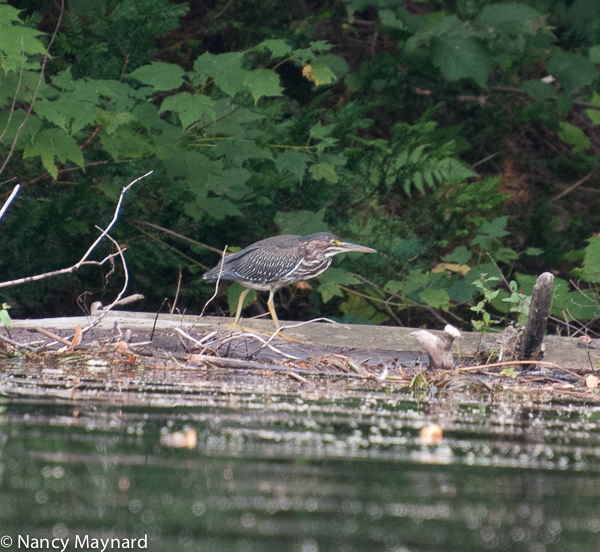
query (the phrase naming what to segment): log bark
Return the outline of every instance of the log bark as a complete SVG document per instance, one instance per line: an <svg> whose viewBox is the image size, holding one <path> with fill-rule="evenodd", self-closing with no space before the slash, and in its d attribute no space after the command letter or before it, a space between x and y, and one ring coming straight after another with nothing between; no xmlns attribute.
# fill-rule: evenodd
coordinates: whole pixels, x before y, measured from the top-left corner
<svg viewBox="0 0 600 552"><path fill-rule="evenodd" d="M526 325L517 350L521 360L539 360L542 349L543 340L547 324L548 317L552 296L553 284L554 276L547 272L540 275L534 285L528 321Z"/></svg>

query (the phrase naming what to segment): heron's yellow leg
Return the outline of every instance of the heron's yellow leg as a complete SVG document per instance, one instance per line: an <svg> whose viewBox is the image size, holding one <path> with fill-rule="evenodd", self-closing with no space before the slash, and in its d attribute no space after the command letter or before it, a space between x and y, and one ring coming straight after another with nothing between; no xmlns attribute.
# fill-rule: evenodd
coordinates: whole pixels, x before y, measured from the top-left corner
<svg viewBox="0 0 600 552"><path fill-rule="evenodd" d="M274 301L274 290L271 290L270 293L268 301L268 307L274 323L276 329L279 329L280 326L278 318L275 310Z"/></svg>
<svg viewBox="0 0 600 552"><path fill-rule="evenodd" d="M250 291L250 288L245 288L240 295L239 299L236 313L234 321L232 325L237 326L239 322L245 298Z"/></svg>

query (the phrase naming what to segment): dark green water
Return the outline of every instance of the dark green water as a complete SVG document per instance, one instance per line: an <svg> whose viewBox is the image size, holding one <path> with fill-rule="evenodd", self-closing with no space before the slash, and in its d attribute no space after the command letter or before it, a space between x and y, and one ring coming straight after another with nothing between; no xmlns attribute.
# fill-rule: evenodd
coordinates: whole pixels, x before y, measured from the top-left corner
<svg viewBox="0 0 600 552"><path fill-rule="evenodd" d="M322 386L313 395L299 395L298 385L283 378L266 385L258 378L235 381L215 381L183 394L167 394L164 389L127 394L115 392L109 400L38 399L10 389L0 404L0 535L13 539L9 550L25 550L25 539L47 539L52 551L52 539L69 539L67 550L93 550L93 538L129 539L146 537L149 551L260 552L449 551L502 550L535 552L600 550L600 407L595 404L560 402L505 393L493 397L447 396L417 401L402 390L376 388L360 389L345 381ZM199 441L193 449L164 446L164 435L195 430ZM444 427L444 441L428 447L419 440L419 428L435 421ZM105 550L118 549L114 540Z"/></svg>

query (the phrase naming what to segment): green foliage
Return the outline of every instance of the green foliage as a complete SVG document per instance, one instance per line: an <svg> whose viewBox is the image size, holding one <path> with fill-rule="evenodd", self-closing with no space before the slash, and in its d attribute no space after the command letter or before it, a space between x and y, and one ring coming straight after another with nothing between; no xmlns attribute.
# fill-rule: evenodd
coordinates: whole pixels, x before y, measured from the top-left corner
<svg viewBox="0 0 600 552"><path fill-rule="evenodd" d="M423 4L411 12L399 3L355 0L317 13L307 2L219 2L191 32L179 24L189 6L161 0L71 1L42 79L40 62L47 36L22 21L15 9L0 1L0 152L3 159L15 147L2 181L15 177L29 182L26 193L2 223L0 269L7 279L70 265L85 248L95 227L110 217L122 185L152 168L155 175L129 195L115 235L128 246L129 269L136 289L147 294L149 309L176 289L174 274L187 254L167 246L161 236L144 234L131 220L148 220L221 249L227 244L240 247L275 233L305 234L327 230L378 249L379 255L341 255L310 292L294 294L289 315L305 318L322 313L346 322L411 324L438 323L430 311L451 312L467 322L475 311L480 332L494 327L498 318L526 317L531 284L540 269L558 267L552 311L561 320L590 319L597 313L598 253L594 238L584 250L584 240L597 231L598 217L572 212L570 205L553 203L554 185L589 173L596 163L595 125L599 124L597 16L580 2L553 12L545 4L496 1ZM27 313L74 302L83 288L110 295L118 277L107 283L83 270L75 276L2 295ZM340 38L368 5L378 13L373 33L357 55ZM199 310L213 291L199 279L199 268L188 260L180 295L187 308ZM570 272L589 283L590 290L574 289L566 282ZM219 260L199 247L192 252L208 268ZM234 284L227 288L227 301L234 310L241 290ZM501 271L510 282L510 290L501 289ZM536 174L545 175L537 186L526 180ZM569 228L558 231L558 212ZM576 105L587 117L568 113ZM70 294L68 301L56 301L60 293ZM553 140L549 155L542 146Z"/></svg>
<svg viewBox="0 0 600 552"><path fill-rule="evenodd" d="M58 174L58 169L54 161L55 157L62 163L71 160L83 168L84 162L82 153L74 139L64 132L59 129L48 128L38 133L30 144L28 144L23 153L23 159L30 157L40 156L44 167L50 173L53 178L57 178Z"/></svg>
<svg viewBox="0 0 600 552"><path fill-rule="evenodd" d="M554 50L550 55L548 59L548 72L557 78L566 91L570 91L590 85L599 77L594 63L588 58L581 54L565 52L558 50Z"/></svg>
<svg viewBox="0 0 600 552"><path fill-rule="evenodd" d="M409 385L410 392L416 392L430 388L429 382L427 380L426 375L422 372L418 372L412 379Z"/></svg>
<svg viewBox="0 0 600 552"><path fill-rule="evenodd" d="M424 194L426 184L431 190L443 183L458 183L476 175L454 156L456 149L454 139L438 144L435 140L435 132L438 125L430 119L435 110L430 110L414 125L402 122L397 124L391 129L392 135L390 140L354 138L360 146L350 151L354 154L356 166L354 172L366 179L370 188L381 188L392 194L402 189L409 196L413 188Z"/></svg>
<svg viewBox="0 0 600 552"><path fill-rule="evenodd" d="M508 215L507 216L499 217L489 222L484 220L479 232L479 235L474 238L471 243L473 245L479 245L485 250L490 251L494 250L500 242L499 239L510 234L505 230L508 219Z"/></svg>
<svg viewBox="0 0 600 552"><path fill-rule="evenodd" d="M559 123L561 130L558 134L559 138L564 141L575 146L572 151L575 153L589 149L590 145L590 139L585 134L581 128L568 122L563 121Z"/></svg>
<svg viewBox="0 0 600 552"><path fill-rule="evenodd" d="M28 27L18 18L19 11L2 0L0 4L0 56L2 72L6 75L11 72L18 73L22 70L29 71L40 69L40 61L32 56L45 53L45 45L37 38L45 33Z"/></svg>
<svg viewBox="0 0 600 552"><path fill-rule="evenodd" d="M1 324L6 328L10 328L11 324L11 319L9 314L8 311L11 307L5 303L2 303L2 307L0 310L0 324Z"/></svg>
<svg viewBox="0 0 600 552"><path fill-rule="evenodd" d="M86 0L70 1L65 20L65 32L59 34L56 41L57 55L54 60L55 70L59 71L71 66L73 73L77 79L85 77L100 79L119 79L126 68L131 72L149 61L156 50L156 38L178 27L180 20L189 10L187 2L175 4L165 0L108 0L90 2Z"/></svg>
<svg viewBox="0 0 600 552"><path fill-rule="evenodd" d="M167 91L179 88L184 82L183 78L185 74L184 70L180 67L174 64L166 63L152 62L151 64L140 67L128 75L133 78L144 84L153 88L157 91Z"/></svg>
<svg viewBox="0 0 600 552"><path fill-rule="evenodd" d="M519 291L519 287L516 281L511 281L509 285L510 291L510 296L502 299L505 302L512 304L510 308L510 312L515 312L519 313L518 323L524 327L528 319L531 301L531 295L526 295L523 290Z"/></svg>
<svg viewBox="0 0 600 552"><path fill-rule="evenodd" d="M472 284L483 296L481 300L470 309L481 316L481 320L472 320L473 327L477 331L483 332L484 334L492 328L494 324L499 324L498 320L492 320L491 315L486 309L498 295L500 291L491 289L490 284L500 280L499 278L482 274L480 278L473 281Z"/></svg>
<svg viewBox="0 0 600 552"><path fill-rule="evenodd" d="M322 284L317 288L322 297L324 303L326 303L335 296L343 297L344 295L340 286L357 284L360 282L353 275L342 269L338 268L331 268L321 276Z"/></svg>
<svg viewBox="0 0 600 552"><path fill-rule="evenodd" d="M458 14L446 15L441 12L421 17L411 15L401 7L397 11L397 15L411 34L405 45L405 55L412 58L421 57L425 52L432 65L440 69L446 79L471 79L480 86L486 88L495 65L514 71L511 63L516 55L523 55L535 45L539 48L552 43L553 39L551 32L544 24L544 19L541 14L527 5L503 2L484 6L474 17L461 21Z"/></svg>
<svg viewBox="0 0 600 552"><path fill-rule="evenodd" d="M585 281L590 282L600 283L600 237L594 237L589 239L589 245L585 248L582 273L581 276Z"/></svg>

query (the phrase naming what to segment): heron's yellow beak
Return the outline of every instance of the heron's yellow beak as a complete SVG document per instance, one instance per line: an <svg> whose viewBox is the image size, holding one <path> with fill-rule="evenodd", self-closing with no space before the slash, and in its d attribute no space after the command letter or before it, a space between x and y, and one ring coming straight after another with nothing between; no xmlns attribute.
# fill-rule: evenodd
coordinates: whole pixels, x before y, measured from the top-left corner
<svg viewBox="0 0 600 552"><path fill-rule="evenodd" d="M342 241L337 241L336 245L340 252L351 252L374 253L378 253L375 249L368 247L360 245Z"/></svg>

